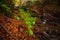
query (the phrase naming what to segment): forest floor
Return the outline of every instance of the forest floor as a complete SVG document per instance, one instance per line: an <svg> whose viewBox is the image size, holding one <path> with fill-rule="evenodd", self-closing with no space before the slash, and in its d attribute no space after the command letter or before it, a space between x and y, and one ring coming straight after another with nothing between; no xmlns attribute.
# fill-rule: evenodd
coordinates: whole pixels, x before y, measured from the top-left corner
<svg viewBox="0 0 60 40"><path fill-rule="evenodd" d="M59 40L60 38L60 34L59 36L60 32L60 27L55 27L57 26L53 23L52 22L56 21L58 24L60 21L58 21L54 20L52 16L50 15L49 14L51 13L47 14L49 15L45 18L49 20L45 23L44 22L46 21L42 21L43 19L41 21L41 17L43 17L39 15L43 15L42 14L37 14L40 16L38 18L35 25L34 24L35 27L33 29L34 34L35 35L31 36L27 33L26 23L25 25L24 22L21 20L16 20L3 15L3 13L0 13L0 39L3 40L50 40L54 39L55 40ZM48 5L42 8L43 13L44 12L48 12L49 10L49 12L53 11L53 13L57 11L55 10L60 10L59 7L53 6L52 4L48 4ZM34 7L34 9L37 13L40 13L38 12L37 11ZM53 15L52 12L51 14ZM60 26L59 24L58 26ZM55 26L54 27L54 25L55 25Z"/></svg>

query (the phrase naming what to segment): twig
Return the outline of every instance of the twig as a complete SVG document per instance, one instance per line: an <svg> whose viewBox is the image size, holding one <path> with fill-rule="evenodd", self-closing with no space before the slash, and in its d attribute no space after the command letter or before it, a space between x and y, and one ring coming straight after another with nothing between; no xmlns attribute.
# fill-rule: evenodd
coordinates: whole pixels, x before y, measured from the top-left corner
<svg viewBox="0 0 60 40"><path fill-rule="evenodd" d="M13 35L13 34L8 31L6 27L5 28L3 24L2 26L1 22L0 25L5 29L3 30L7 30L6 31L10 36L11 34L11 38L12 37L16 40L18 39L14 36Z"/></svg>

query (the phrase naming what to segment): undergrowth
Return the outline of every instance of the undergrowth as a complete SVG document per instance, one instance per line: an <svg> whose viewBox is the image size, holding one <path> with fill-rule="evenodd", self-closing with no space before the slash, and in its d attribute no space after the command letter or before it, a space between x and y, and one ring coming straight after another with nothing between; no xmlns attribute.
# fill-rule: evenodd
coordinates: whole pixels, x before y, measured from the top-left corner
<svg viewBox="0 0 60 40"><path fill-rule="evenodd" d="M30 12L29 10L25 11L23 11L25 10L20 8L19 11L18 15L15 15L14 18L18 20L21 20L22 19L27 26L29 35L33 35L34 34L32 30L32 29L34 26L32 25L34 25L37 18L35 17L31 17Z"/></svg>
<svg viewBox="0 0 60 40"><path fill-rule="evenodd" d="M13 15L14 19L19 20L23 20L24 22L27 26L29 35L33 35L34 34L32 30L32 29L34 26L32 25L34 25L37 18L35 17L31 17L31 13L33 12L30 12L30 10L25 11L24 8L17 8L18 10L16 11L19 11L18 14L14 14L14 16L11 9L12 9L12 8L8 6L8 5L1 2L0 3L0 7L2 8L2 12L3 11L5 16L9 16ZM25 6L25 8L26 8L26 7Z"/></svg>

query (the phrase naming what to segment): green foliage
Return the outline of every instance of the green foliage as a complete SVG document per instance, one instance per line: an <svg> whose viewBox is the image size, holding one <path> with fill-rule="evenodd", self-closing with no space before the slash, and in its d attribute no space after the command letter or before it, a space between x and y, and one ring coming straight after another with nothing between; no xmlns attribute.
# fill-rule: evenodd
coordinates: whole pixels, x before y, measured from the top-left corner
<svg viewBox="0 0 60 40"><path fill-rule="evenodd" d="M33 35L34 34L32 30L30 29L28 29L28 33L31 35Z"/></svg>
<svg viewBox="0 0 60 40"><path fill-rule="evenodd" d="M7 6L7 4L2 4L4 3L0 2L0 6L1 10L4 12L4 15L9 16L12 11L11 11L10 7Z"/></svg>
<svg viewBox="0 0 60 40"><path fill-rule="evenodd" d="M4 8L3 9L7 11L7 12L11 12L10 8L6 5L4 4L0 5Z"/></svg>
<svg viewBox="0 0 60 40"><path fill-rule="evenodd" d="M26 24L28 29L28 33L31 35L33 35L33 32L31 28L33 28L34 23L35 25L36 17L31 17L29 10L25 11L23 10L25 9L21 9L21 8L19 9L20 13L17 14L19 15L15 15L15 19L17 19L18 20L23 19L24 23Z"/></svg>

